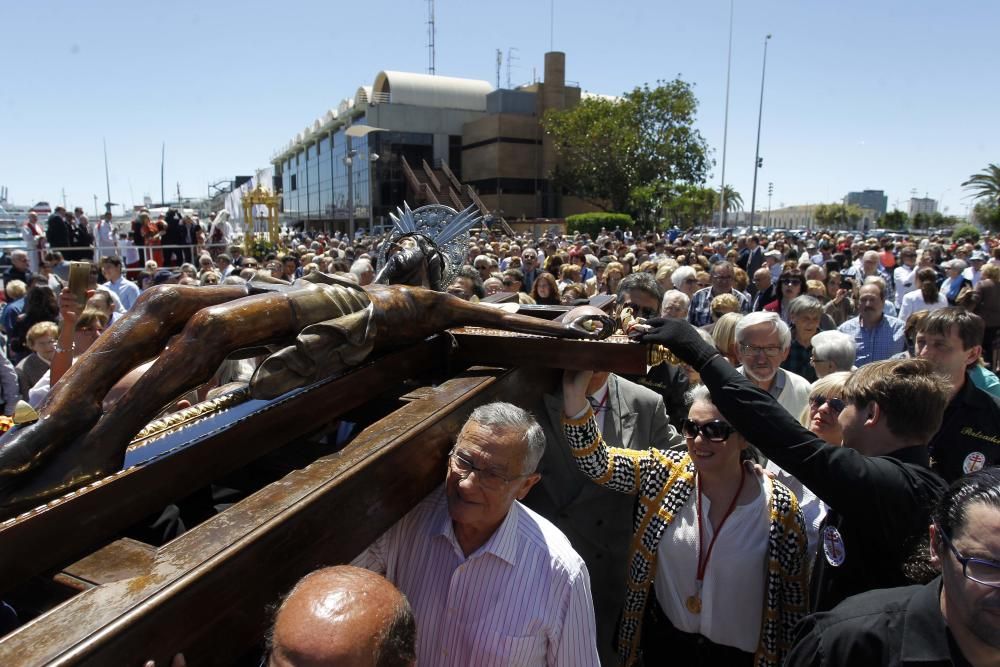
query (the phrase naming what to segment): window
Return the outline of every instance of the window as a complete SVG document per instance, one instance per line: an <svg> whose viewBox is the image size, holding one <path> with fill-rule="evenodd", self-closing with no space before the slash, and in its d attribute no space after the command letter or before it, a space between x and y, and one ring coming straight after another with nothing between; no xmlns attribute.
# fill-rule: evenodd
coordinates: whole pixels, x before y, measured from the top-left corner
<svg viewBox="0 0 1000 667"><path fill-rule="evenodd" d="M297 190L297 175L292 173L291 177L290 186L290 190L294 191Z"/></svg>

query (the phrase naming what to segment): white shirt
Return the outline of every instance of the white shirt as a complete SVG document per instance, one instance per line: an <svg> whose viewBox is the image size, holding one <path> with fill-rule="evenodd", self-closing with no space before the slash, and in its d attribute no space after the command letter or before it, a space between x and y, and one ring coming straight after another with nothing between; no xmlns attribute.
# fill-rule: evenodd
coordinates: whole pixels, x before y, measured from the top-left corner
<svg viewBox="0 0 1000 667"><path fill-rule="evenodd" d="M924 310L932 311L949 306L944 292L939 290L937 302L928 305L924 301L922 292L919 290L904 295L898 317L905 323L912 313Z"/></svg>
<svg viewBox="0 0 1000 667"><path fill-rule="evenodd" d="M483 667L518 665L598 666L595 621L588 571L583 561L557 527L516 501L498 529L482 547L466 558L455 537L442 484L351 563L382 574L406 595L415 613L417 628L417 664L438 667Z"/></svg>
<svg viewBox="0 0 1000 667"><path fill-rule="evenodd" d="M807 542L807 558L802 562L811 563L816 553L818 542L819 529L828 511L827 507L809 488L804 486L800 481L785 471L772 461L768 461L765 470L774 474L777 480L786 486L796 496L805 523Z"/></svg>
<svg viewBox="0 0 1000 667"><path fill-rule="evenodd" d="M676 628L683 632L700 634L715 643L733 647L753 654L758 648L765 593L769 539L769 484L748 471L745 483L758 483L762 490L750 504L737 506L725 522L713 548L705 570L701 596L701 613L693 614L686 607L687 597L698 594L697 575L699 536L697 516L697 493L693 492L664 532L657 554L657 570L654 581L656 596L665 614ZM715 533L708 519L711 501L702 494L702 526L706 550Z"/></svg>
<svg viewBox="0 0 1000 667"><path fill-rule="evenodd" d="M981 277L981 270L976 270L975 267L970 265L963 271L962 276L967 279L971 281L973 288L977 285Z"/></svg>
<svg viewBox="0 0 1000 667"><path fill-rule="evenodd" d="M897 309L901 306L903 297L907 294L919 289L916 283L916 274L917 268L915 264L912 268L901 265L894 269L893 276L895 287L895 303Z"/></svg>

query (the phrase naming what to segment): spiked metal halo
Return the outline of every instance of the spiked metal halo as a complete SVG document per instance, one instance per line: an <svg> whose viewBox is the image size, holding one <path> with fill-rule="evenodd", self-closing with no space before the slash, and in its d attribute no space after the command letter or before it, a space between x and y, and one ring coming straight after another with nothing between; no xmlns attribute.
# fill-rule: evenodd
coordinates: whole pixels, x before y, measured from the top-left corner
<svg viewBox="0 0 1000 667"><path fill-rule="evenodd" d="M389 214L394 223L393 229L389 236L378 249L376 273L380 272L387 260L390 247L406 236L421 236L431 242L444 259L444 267L440 284L434 288L444 290L450 283L460 267L464 264L470 243L468 230L483 220L476 206L472 205L460 212L446 205L436 204L425 205L412 211L405 201L403 208L397 208L397 214Z"/></svg>

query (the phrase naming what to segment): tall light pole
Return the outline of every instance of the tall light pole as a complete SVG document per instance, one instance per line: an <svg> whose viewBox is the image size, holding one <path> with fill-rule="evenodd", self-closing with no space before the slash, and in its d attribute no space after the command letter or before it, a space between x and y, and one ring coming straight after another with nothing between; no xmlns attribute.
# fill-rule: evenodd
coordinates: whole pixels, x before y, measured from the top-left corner
<svg viewBox="0 0 1000 667"><path fill-rule="evenodd" d="M760 97L757 134L756 144L754 174L751 207L750 222L749 227L751 232L753 231L755 207L756 190L758 170L762 165L762 160L759 155L761 125L764 85L766 70L767 45L772 36L771 34L767 34L764 43L764 49Z"/></svg>
<svg viewBox="0 0 1000 667"><path fill-rule="evenodd" d="M349 126L345 131L345 134L347 142L344 163L347 168L348 199L349 221L348 226L349 242L353 243L355 230L355 211L353 179L353 159L357 153L352 146L352 139L356 137L366 137L370 132L387 131L383 128L379 128L361 124Z"/></svg>
<svg viewBox="0 0 1000 667"><path fill-rule="evenodd" d="M727 60L727 73L725 102L724 125L724 132L721 171L720 201L719 224L720 229L723 227L727 210L725 174L727 143L729 103L732 45L734 0L731 0L729 30L729 40Z"/></svg>

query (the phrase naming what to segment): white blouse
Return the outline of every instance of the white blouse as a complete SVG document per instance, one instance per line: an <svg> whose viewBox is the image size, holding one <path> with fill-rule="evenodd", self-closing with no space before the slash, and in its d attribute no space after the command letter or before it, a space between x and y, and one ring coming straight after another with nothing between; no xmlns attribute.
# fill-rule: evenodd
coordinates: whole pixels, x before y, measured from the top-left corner
<svg viewBox="0 0 1000 667"><path fill-rule="evenodd" d="M696 493L692 493L663 534L657 553L657 570L654 584L657 600L672 625L682 632L699 634L718 644L729 646L751 653L757 651L764 604L768 549L770 492L768 483L749 472L746 481L759 483L761 491L751 503L737 506L726 521L713 548L705 573L701 594L701 613L693 614L686 607L687 597L697 594L698 524L696 517ZM704 541L706 550L715 532L708 519L712 501L702 494Z"/></svg>
<svg viewBox="0 0 1000 667"><path fill-rule="evenodd" d="M923 310L931 311L947 307L948 303L944 290L939 291L937 302L933 304L925 304L922 293L919 289L908 293L903 297L901 306L898 317L905 323L909 316L915 312Z"/></svg>

